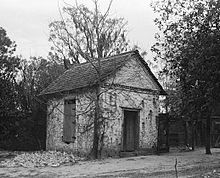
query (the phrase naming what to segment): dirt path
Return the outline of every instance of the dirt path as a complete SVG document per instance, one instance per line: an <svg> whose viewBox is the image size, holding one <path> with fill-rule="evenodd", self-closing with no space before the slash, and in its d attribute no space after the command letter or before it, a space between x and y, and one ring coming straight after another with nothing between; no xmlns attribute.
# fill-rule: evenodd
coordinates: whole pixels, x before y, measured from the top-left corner
<svg viewBox="0 0 220 178"><path fill-rule="evenodd" d="M204 155L204 149L198 149L193 152L180 152L182 153L173 152L165 154L159 155L143 156L126 158L114 159L109 159L98 161L94 161L80 162L78 164L71 166L62 166L54 168L53 167L37 168L24 168L20 167L16 168L0 168L0 177L51 177L116 177L163 177L166 175L168 175L164 177L172 177L175 175L174 166L176 157L177 158L178 164L178 172L180 176L191 175L185 173L190 173L190 170L199 173L206 170L206 171L220 167L220 149L212 149L212 155Z"/></svg>

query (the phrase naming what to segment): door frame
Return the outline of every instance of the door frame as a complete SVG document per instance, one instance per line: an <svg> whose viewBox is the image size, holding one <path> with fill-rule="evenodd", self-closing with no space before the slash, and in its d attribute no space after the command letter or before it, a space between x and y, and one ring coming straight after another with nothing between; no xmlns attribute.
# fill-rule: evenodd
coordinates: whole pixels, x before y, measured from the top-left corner
<svg viewBox="0 0 220 178"><path fill-rule="evenodd" d="M140 129L140 110L142 109L136 108L131 108L121 107L122 109L123 115L122 130L122 151L126 151L125 148L126 150L125 141L125 112L128 111L136 112L137 113L137 117L136 119L137 121L135 123L135 128L136 126L135 131L136 133L134 138L135 142L134 149L135 149L134 151L138 150L139 148L139 141L140 135L139 137Z"/></svg>

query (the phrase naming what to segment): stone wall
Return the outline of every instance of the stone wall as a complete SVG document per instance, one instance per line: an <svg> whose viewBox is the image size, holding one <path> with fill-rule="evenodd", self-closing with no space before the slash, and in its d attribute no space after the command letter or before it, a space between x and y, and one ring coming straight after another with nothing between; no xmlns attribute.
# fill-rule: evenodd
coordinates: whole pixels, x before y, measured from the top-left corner
<svg viewBox="0 0 220 178"><path fill-rule="evenodd" d="M115 73L115 76L109 78L106 82L111 84L111 83L134 87L144 89L150 89L156 91L160 90L156 83L152 77L146 69L138 59L133 58L127 62L120 70Z"/></svg>
<svg viewBox="0 0 220 178"><path fill-rule="evenodd" d="M139 149L151 149L156 147L157 141L157 134L156 117L158 114L159 107L158 96L158 88L148 72L143 67L138 60L134 59L129 61L126 65L119 70L114 77L110 78L105 82L110 85L113 83L121 85L113 87L106 86L101 88L102 95L101 96L101 106L104 123L102 126L103 145L99 146L104 148L102 148L104 156L111 156L118 155L123 149L123 135L124 109L128 108L133 109L137 109L139 112ZM94 91L90 90L91 91L86 91L64 96L62 99L55 99L48 102L47 137L47 149L56 149L84 153L89 153L92 147L93 133L92 127L86 128L93 123L94 111ZM62 141L64 112L64 100L74 98L76 99L76 139L74 143L67 144ZM145 91L132 88L133 87L143 89L149 89L153 91ZM124 89L123 86L130 86Z"/></svg>
<svg viewBox="0 0 220 178"><path fill-rule="evenodd" d="M54 99L49 101L48 104L47 130L47 141L46 146L47 150L61 150L75 152L81 154L87 154L90 150L92 146L93 132L92 128L87 128L87 126L91 123L93 123L93 117L94 105L93 100L90 99L94 96L92 92L86 92L82 93L72 94L59 99ZM63 142L62 138L63 134L64 108L64 100L67 99L76 99L76 138L74 142L72 143L67 143Z"/></svg>
<svg viewBox="0 0 220 178"><path fill-rule="evenodd" d="M106 100L103 103L103 116L110 118L106 120L106 132L104 142L104 149L109 150L113 150L117 153L123 150L123 133L124 111L127 108L131 109L135 109L139 111L139 141L139 150L150 149L155 148L157 143L157 133L156 116L158 116L158 96L153 94L148 93L131 91L123 89L119 89L109 90L103 94L103 100ZM110 101L113 97L115 100L115 105L113 105L114 101ZM111 110L109 109L111 105ZM104 154L109 154L108 152ZM110 153L113 154L115 153Z"/></svg>
<svg viewBox="0 0 220 178"><path fill-rule="evenodd" d="M142 65L138 59L133 58L126 63L113 77L107 79L106 83L115 89L109 89L106 86L103 90L103 107L104 115L111 118L107 124L107 128L105 136L105 148L108 150L115 150L119 152L123 150L123 136L124 108L136 109L139 110L139 149L151 149L156 147L157 141L157 133L156 116L158 116L159 108L159 98L158 89L159 89L157 85L149 73ZM111 84L118 84L114 85ZM145 89L146 91L142 90Z"/></svg>

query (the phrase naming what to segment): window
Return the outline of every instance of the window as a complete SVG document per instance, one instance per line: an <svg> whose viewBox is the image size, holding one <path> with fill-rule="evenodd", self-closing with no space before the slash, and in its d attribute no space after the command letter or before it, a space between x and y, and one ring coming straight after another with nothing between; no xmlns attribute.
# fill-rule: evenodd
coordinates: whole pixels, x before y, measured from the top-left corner
<svg viewBox="0 0 220 178"><path fill-rule="evenodd" d="M74 99L70 99L72 100L65 100L64 103L64 113L63 130L63 140L65 143L69 143L74 142L76 137L75 138L76 130L76 100Z"/></svg>

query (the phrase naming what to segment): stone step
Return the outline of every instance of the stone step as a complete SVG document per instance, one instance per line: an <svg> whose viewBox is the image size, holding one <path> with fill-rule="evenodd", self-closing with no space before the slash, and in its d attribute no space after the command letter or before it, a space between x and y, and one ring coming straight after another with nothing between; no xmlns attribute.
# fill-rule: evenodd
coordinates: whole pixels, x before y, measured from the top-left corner
<svg viewBox="0 0 220 178"><path fill-rule="evenodd" d="M140 156L144 156L149 155L156 154L156 152L152 150L139 150L137 151L121 151L119 154L119 156L123 158L123 157L127 157Z"/></svg>
<svg viewBox="0 0 220 178"><path fill-rule="evenodd" d="M135 151L131 152L127 152L123 151L119 153L119 156L123 158L126 157L130 157L137 156L137 152Z"/></svg>

